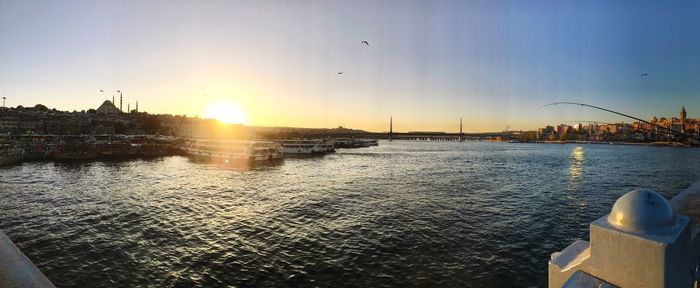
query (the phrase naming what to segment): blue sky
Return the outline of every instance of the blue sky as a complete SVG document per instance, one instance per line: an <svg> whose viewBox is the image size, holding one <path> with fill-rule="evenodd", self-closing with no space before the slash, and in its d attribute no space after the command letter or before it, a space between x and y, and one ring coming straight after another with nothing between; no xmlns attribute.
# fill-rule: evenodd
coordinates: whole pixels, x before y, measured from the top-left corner
<svg viewBox="0 0 700 288"><path fill-rule="evenodd" d="M155 113L199 115L209 106L222 101L234 103L245 112L248 125L323 127L345 126L376 131L386 130L390 114L399 130L457 130L460 116L469 132L535 128L570 120L617 121L619 117L577 107L536 108L552 101L576 101L611 108L647 119L654 115L676 115L683 104L691 116L700 117L700 1L252 1L0 1L0 95L7 97L9 106L43 104L65 110L95 108L118 89L124 90L125 103L139 101L140 109ZM359 43L367 39L369 47Z"/></svg>

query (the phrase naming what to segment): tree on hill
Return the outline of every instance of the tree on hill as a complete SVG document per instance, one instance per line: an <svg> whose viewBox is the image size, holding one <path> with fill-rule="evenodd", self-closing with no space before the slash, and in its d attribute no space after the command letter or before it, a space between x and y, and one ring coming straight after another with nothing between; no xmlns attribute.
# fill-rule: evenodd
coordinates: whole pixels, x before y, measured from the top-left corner
<svg viewBox="0 0 700 288"><path fill-rule="evenodd" d="M114 125L114 133L117 134L124 134L125 130L126 130L126 126L121 122L115 122Z"/></svg>
<svg viewBox="0 0 700 288"><path fill-rule="evenodd" d="M48 111L49 109L48 107L42 104L36 104L34 107L36 110L44 112Z"/></svg>
<svg viewBox="0 0 700 288"><path fill-rule="evenodd" d="M143 127L146 133L149 134L154 134L159 130L161 125L160 121L157 117L153 116L149 116L144 120L143 125Z"/></svg>

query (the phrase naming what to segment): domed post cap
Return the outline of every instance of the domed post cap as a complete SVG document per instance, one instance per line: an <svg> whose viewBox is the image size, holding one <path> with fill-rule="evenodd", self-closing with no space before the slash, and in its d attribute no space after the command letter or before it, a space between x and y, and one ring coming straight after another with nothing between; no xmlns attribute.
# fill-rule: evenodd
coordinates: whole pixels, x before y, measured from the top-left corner
<svg viewBox="0 0 700 288"><path fill-rule="evenodd" d="M672 232L676 224L676 219L673 211L667 200L660 194L650 189L638 188L627 193L616 200L607 219L608 223L616 228L627 232L636 233L662 234Z"/></svg>

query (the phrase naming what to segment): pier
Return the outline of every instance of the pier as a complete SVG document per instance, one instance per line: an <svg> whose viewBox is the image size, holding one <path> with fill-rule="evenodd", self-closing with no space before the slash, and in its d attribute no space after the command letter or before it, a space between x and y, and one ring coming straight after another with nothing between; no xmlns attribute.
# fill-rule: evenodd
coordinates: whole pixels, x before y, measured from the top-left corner
<svg viewBox="0 0 700 288"><path fill-rule="evenodd" d="M176 138L151 135L116 135L112 134L100 135L51 135L31 134L8 135L0 139L0 165L11 164L29 160L57 160L61 161L99 159L123 159L139 157L153 157L175 155L179 154L178 147L180 140Z"/></svg>
<svg viewBox="0 0 700 288"><path fill-rule="evenodd" d="M186 147L199 139L169 137L154 135L11 135L10 137L0 138L0 166L14 164L26 161L40 161L44 160L63 161L111 160L122 160L140 158L182 155L188 155ZM282 143L286 141L315 141L324 147L323 152L317 151L316 155L334 152L338 148L365 148L373 146L378 146L377 137L370 138L364 133L363 137L337 138L291 138L268 140L269 142Z"/></svg>

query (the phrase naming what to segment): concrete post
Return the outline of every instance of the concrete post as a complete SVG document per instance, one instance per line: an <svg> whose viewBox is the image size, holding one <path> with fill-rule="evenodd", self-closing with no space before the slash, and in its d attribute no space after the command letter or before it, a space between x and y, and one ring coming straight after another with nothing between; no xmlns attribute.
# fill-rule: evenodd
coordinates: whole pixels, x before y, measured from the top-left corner
<svg viewBox="0 0 700 288"><path fill-rule="evenodd" d="M673 210L665 198L652 190L636 189L619 198L615 203L610 213L590 223L590 242L578 241L568 247L561 252L552 254L549 264L549 287L562 287L577 272L581 271L608 284L620 287L693 287L695 262L688 217L674 214Z"/></svg>

